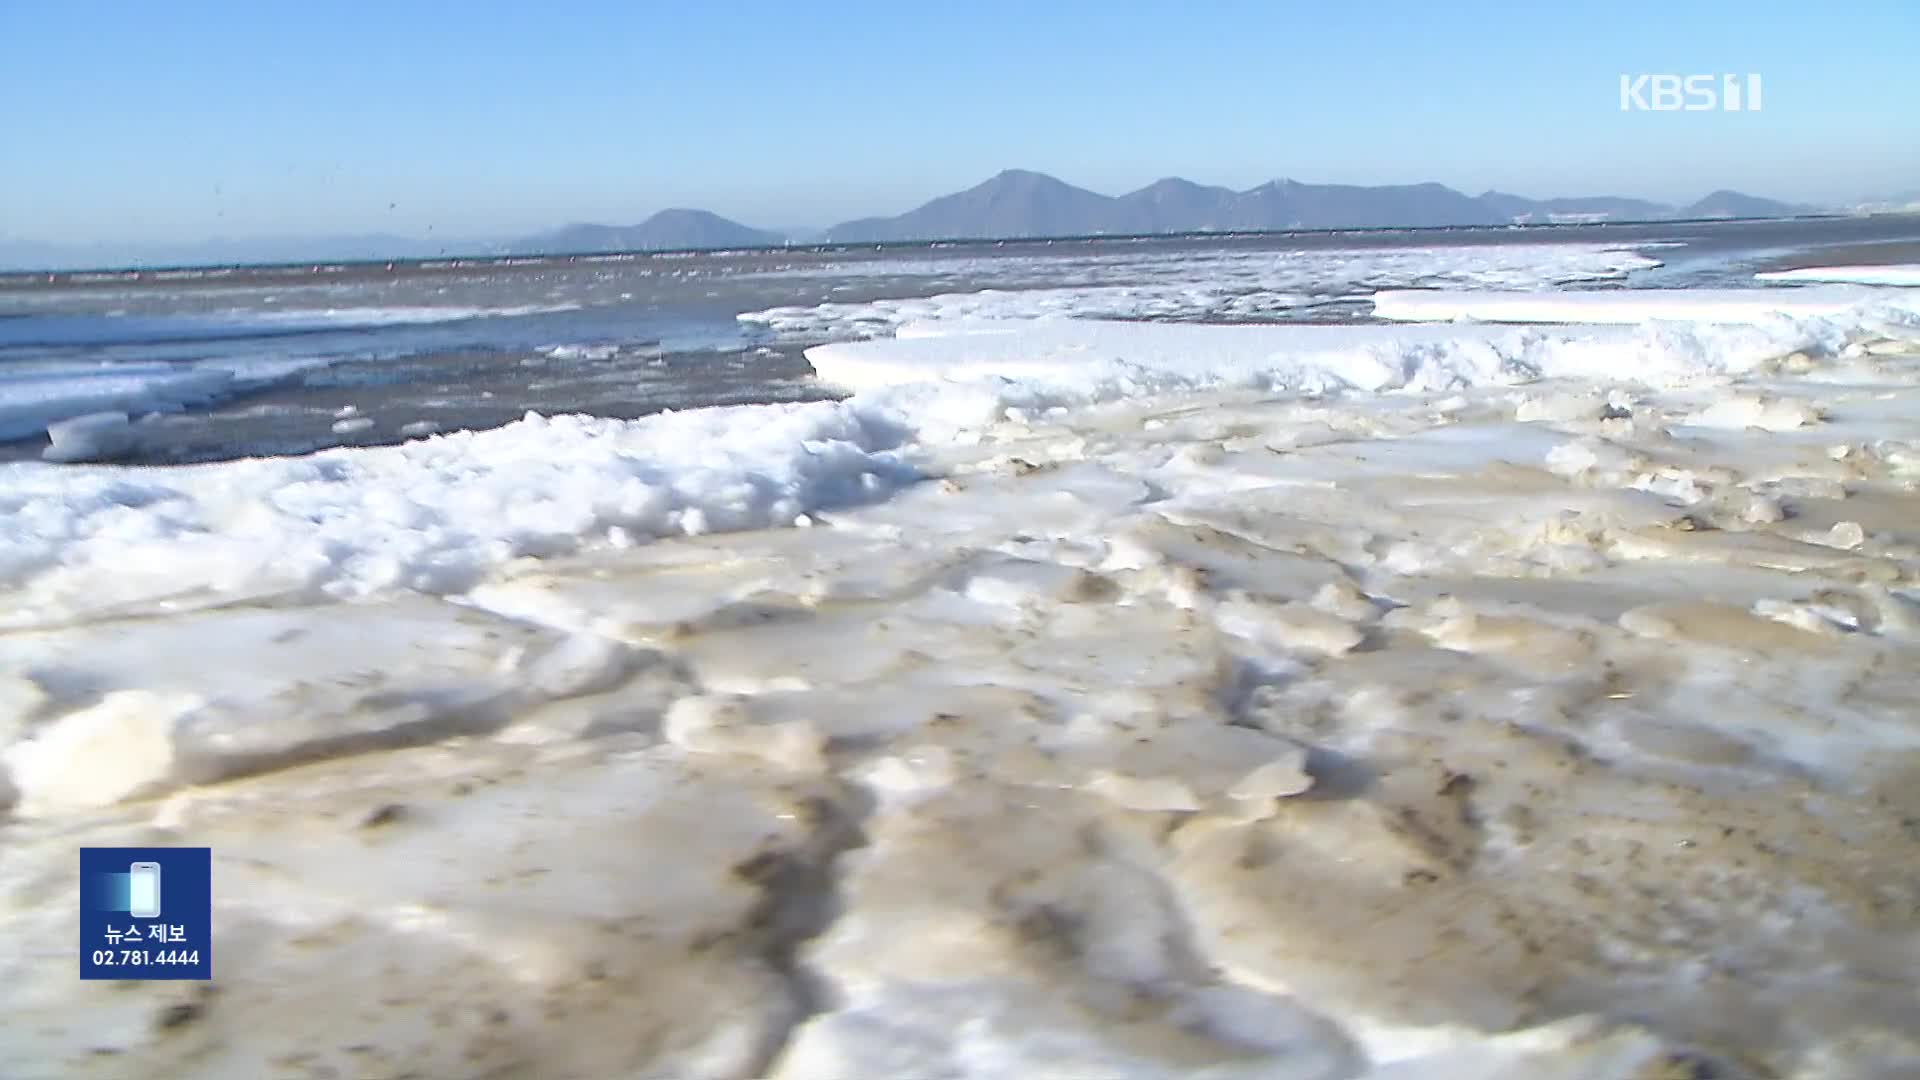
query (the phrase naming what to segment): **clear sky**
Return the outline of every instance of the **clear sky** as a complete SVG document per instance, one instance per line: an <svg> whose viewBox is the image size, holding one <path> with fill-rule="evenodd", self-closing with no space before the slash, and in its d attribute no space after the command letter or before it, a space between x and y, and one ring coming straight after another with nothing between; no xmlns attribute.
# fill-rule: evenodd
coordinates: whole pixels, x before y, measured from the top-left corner
<svg viewBox="0 0 1920 1080"><path fill-rule="evenodd" d="M710 2L352 2L0 0L0 236L44 242L183 242L208 237L388 231L407 235L508 236L579 220L630 224L665 206L699 206L761 226L822 225L857 215L899 212L1009 167L1033 168L1111 194L1172 174L1243 189L1272 178L1369 183L1438 180L1474 194L1491 186L1532 196L1607 193L1683 202L1725 185L1766 196L1823 203L1920 189L1920 1L1600 4L1078 0L966 3ZM1621 112L1618 75L1640 72L1761 73L1767 90L1760 114Z"/></svg>

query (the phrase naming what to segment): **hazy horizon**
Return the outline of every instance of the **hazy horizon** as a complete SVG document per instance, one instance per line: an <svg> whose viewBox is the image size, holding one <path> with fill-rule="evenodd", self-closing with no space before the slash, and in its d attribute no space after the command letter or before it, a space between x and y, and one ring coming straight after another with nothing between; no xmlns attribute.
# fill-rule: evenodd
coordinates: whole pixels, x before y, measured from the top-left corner
<svg viewBox="0 0 1920 1080"><path fill-rule="evenodd" d="M1168 179L1186 180L1199 185L1246 192L1273 181L1289 180L1307 184L1374 186L1407 186L1437 182L1471 197L1493 192L1543 199L1602 196L1644 200L1681 207L1719 190L1735 190L1744 194L1795 202L1766 188L1735 178L1671 198L1630 190L1585 189L1538 191L1500 184L1474 189L1426 176L1386 179L1365 185L1343 177L1277 174L1246 185L1226 184L1171 168L1127 188L1108 189L1080 182L1073 176L1012 164L938 190L931 190L903 205L871 208L830 219L794 219L762 220L731 214L710 205L676 204L644 208L626 216L601 218L578 217L550 220L529 227L501 232L448 236L459 241L502 242L576 225L631 225L661 213L684 210L705 211L748 226L773 231L823 231L835 225L860 218L897 215L917 208L932 200L966 190L1006 172L1036 172L1101 195L1120 196ZM217 233L156 242L175 245L255 239L270 240L335 239L369 236L387 236L411 240L433 240L433 233L377 228L358 230L245 233ZM1845 199L1809 201L1809 205L1838 208L1896 195L1920 196L1920 188L1903 192L1864 192ZM81 246L80 242L39 239L0 231L0 240ZM119 237L104 242L127 242Z"/></svg>

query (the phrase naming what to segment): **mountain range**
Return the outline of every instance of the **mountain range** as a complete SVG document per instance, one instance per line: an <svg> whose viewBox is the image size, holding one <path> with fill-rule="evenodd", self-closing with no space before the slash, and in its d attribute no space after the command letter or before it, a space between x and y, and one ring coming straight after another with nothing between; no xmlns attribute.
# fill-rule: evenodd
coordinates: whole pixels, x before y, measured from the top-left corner
<svg viewBox="0 0 1920 1080"><path fill-rule="evenodd" d="M1805 208L1722 190L1684 208L1610 196L1537 200L1494 191L1473 197L1437 183L1379 186L1304 183L1282 178L1242 192L1171 177L1118 197L1103 196L1040 173L1011 169L965 191L938 198L897 217L860 219L832 227L826 237L835 242L953 239L1390 227L1483 226L1577 220L1653 220L1700 217L1776 217L1805 212Z"/></svg>
<svg viewBox="0 0 1920 1080"><path fill-rule="evenodd" d="M1614 196L1534 199L1493 190L1474 197L1437 183L1378 186L1305 183L1282 178L1242 192L1171 177L1118 197L1103 195L1037 172L1016 169L1003 172L967 190L936 198L902 215L856 219L816 232L757 230L703 211L668 210L634 226L576 225L514 242L513 251L566 253L771 246L786 242L869 243L947 240L1398 227L1493 226L1521 223L1783 217L1810 212L1812 208L1721 190L1685 207Z"/></svg>
<svg viewBox="0 0 1920 1080"><path fill-rule="evenodd" d="M907 242L911 241L1365 228L1473 226L1567 222L1786 217L1816 210L1722 189L1684 207L1616 196L1534 199L1492 190L1473 197L1438 183L1377 186L1305 183L1283 178L1243 191L1170 177L1121 196L1103 195L1037 172L1014 169L896 216L862 218L818 230L752 228L701 209L666 209L635 225L576 224L510 241L412 239L390 235L212 240L195 245L141 248L116 245L64 246L0 239L0 269L144 265L225 265L252 263L400 259L455 254L569 254L777 247L786 244Z"/></svg>

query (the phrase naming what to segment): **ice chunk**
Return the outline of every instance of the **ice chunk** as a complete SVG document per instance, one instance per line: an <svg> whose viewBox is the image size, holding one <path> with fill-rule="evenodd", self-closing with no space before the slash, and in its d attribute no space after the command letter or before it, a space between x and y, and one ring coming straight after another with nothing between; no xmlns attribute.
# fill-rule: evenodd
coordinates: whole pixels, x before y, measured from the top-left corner
<svg viewBox="0 0 1920 1080"><path fill-rule="evenodd" d="M1859 547L1865 542L1866 536L1862 527L1859 523L1851 521L1841 521L1832 526L1824 540L1828 545L1845 550L1851 550Z"/></svg>
<svg viewBox="0 0 1920 1080"><path fill-rule="evenodd" d="M616 686L628 675L640 658L634 649L622 643L593 634L574 634L525 663L521 671L531 687L547 697L561 698L602 692Z"/></svg>
<svg viewBox="0 0 1920 1080"><path fill-rule="evenodd" d="M1685 418L1686 423L1702 427L1732 429L1758 428L1769 431L1790 431L1820 423L1823 416L1818 408L1806 403L1759 395L1742 394L1725 398L1702 410L1692 413Z"/></svg>
<svg viewBox="0 0 1920 1080"><path fill-rule="evenodd" d="M22 438L47 429L49 425L66 419L113 412L132 414L172 410L226 396L237 387L235 372L223 369L182 369L169 365L123 365L94 369L79 369L11 376L0 384L0 441Z"/></svg>
<svg viewBox="0 0 1920 1080"><path fill-rule="evenodd" d="M1306 770L1307 755L1304 748L1294 748L1291 752L1256 768L1245 776L1228 791L1229 797L1236 800L1257 802L1301 794L1311 789L1314 780Z"/></svg>
<svg viewBox="0 0 1920 1080"><path fill-rule="evenodd" d="M1362 643L1365 633L1344 618L1305 604L1268 604L1242 598L1236 598L1220 604L1216 617L1220 628L1226 633L1272 648L1333 656L1343 655Z"/></svg>
<svg viewBox="0 0 1920 1080"><path fill-rule="evenodd" d="M42 451L42 458L48 461L65 463L107 460L126 452L134 446L135 440L126 412L104 412L87 414L50 424L46 430L51 444Z"/></svg>
<svg viewBox="0 0 1920 1080"><path fill-rule="evenodd" d="M690 752L739 755L761 759L779 767L799 771L817 771L824 767L825 736L816 725L805 719L760 722L747 699L723 695L687 696L673 702L665 717L662 731L668 741Z"/></svg>
<svg viewBox="0 0 1920 1080"><path fill-rule="evenodd" d="M610 359L619 353L619 344L561 344L544 347L538 351L541 355L554 360L587 360L594 361Z"/></svg>
<svg viewBox="0 0 1920 1080"><path fill-rule="evenodd" d="M178 692L129 690L109 692L94 706L67 715L6 750L3 759L25 813L38 814L109 805L124 798L160 789L175 769L172 736L176 723L203 703L196 694Z"/></svg>

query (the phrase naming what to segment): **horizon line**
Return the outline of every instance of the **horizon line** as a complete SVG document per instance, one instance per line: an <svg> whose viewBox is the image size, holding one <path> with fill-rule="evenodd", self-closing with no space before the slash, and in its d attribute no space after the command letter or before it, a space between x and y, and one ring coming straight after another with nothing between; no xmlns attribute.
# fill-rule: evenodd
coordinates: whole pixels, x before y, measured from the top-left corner
<svg viewBox="0 0 1920 1080"><path fill-rule="evenodd" d="M784 251L827 253L861 250L1025 244L1125 242L1204 239L1254 239L1270 237L1359 235L1389 233L1502 232L1514 230L1574 230L1661 225L1761 223L1881 216L1919 216L1920 210L1898 210L1861 214L1826 209L1781 216L1737 216L1491 224L1346 226L1342 227L1129 233L1107 233L928 238L878 241L788 241L778 244L712 247L528 252L479 251L439 253L419 256L219 262L152 263L64 267L0 267L0 280L42 277L53 279L90 275L129 275L228 270L283 270L316 274L386 265L389 269L420 268L436 263L495 265L556 260L748 255Z"/></svg>

